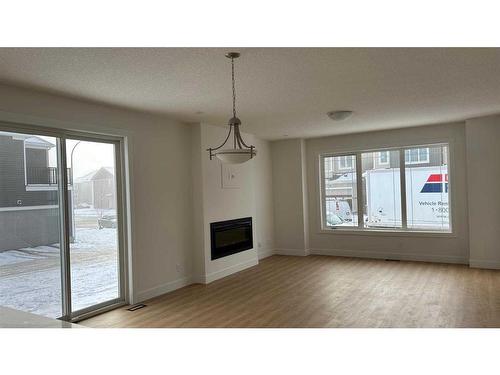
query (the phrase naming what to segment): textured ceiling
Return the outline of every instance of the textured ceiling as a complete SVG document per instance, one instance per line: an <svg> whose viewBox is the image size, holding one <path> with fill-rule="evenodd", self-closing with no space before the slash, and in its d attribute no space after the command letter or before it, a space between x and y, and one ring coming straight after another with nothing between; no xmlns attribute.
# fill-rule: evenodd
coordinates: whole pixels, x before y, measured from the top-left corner
<svg viewBox="0 0 500 375"><path fill-rule="evenodd" d="M500 112L500 49L435 49L375 48L371 49L307 48L233 48L243 54L236 62L238 114L243 123L243 130L271 140L288 137L311 137L452 121ZM123 48L74 48L64 49L50 48L16 49L0 48L0 82L54 92L65 95L166 115L185 122L203 121L216 125L225 125L231 113L230 63L223 55L229 49L209 48L147 48L141 49ZM336 109L349 109L355 112L351 118L342 122L332 122L325 113Z"/></svg>

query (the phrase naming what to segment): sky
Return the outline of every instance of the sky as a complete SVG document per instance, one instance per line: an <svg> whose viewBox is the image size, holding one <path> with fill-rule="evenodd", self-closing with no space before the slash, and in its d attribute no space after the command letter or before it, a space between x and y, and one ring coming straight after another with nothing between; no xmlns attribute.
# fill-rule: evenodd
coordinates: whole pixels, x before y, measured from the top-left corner
<svg viewBox="0 0 500 375"><path fill-rule="evenodd" d="M66 144L67 154L67 163L68 167L72 167L72 161L74 165L74 171L73 169L74 178L78 178L98 169L102 167L110 167L114 168L114 145L112 144L74 140L68 139ZM57 167L57 153L56 146L49 151L49 165L53 167ZM42 136L40 137L55 145L56 143L56 138L52 137ZM71 153L73 150L73 157L71 161Z"/></svg>

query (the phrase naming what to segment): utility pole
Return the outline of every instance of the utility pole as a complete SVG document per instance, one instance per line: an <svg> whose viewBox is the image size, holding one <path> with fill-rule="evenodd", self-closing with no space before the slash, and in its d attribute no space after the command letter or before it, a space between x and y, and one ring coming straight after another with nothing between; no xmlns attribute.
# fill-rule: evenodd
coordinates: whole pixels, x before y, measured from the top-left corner
<svg viewBox="0 0 500 375"><path fill-rule="evenodd" d="M72 236L71 236L73 240L72 242L74 242L76 238L76 233L75 212L75 205L74 203L75 199L74 188L75 190L74 181L74 174L73 155L76 148L81 142L82 141L78 141L73 147L71 151L70 157L71 167L71 182L72 186L71 193L71 203L72 217L71 215L72 223Z"/></svg>

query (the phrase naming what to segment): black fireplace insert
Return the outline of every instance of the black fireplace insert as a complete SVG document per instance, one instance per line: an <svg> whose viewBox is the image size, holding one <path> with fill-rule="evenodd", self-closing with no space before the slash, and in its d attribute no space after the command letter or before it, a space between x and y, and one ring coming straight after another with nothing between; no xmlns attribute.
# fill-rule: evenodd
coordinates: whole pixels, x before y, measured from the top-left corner
<svg viewBox="0 0 500 375"><path fill-rule="evenodd" d="M238 219L211 223L210 225L211 233L211 259L214 260L243 251L253 248L252 217L247 217Z"/></svg>

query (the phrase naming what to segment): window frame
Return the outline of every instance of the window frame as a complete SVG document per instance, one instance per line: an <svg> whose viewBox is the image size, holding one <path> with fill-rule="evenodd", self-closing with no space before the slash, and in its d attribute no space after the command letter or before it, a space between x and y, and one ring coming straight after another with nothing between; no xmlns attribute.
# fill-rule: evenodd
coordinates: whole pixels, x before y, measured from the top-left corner
<svg viewBox="0 0 500 375"><path fill-rule="evenodd" d="M347 152L319 152L319 196L320 214L319 233L338 234L386 235L405 236L453 237L456 237L455 228L454 208L453 171L453 163L451 163L453 152L453 144L452 140L443 140L442 142L432 143L412 144L390 147L386 147L382 146L378 148L368 149L363 149ZM420 149L423 148L439 147L446 146L446 155L448 182L449 230L435 230L407 228L407 217L406 213L407 209L406 196L406 165L414 165L417 163L409 163L405 161L405 150L416 148ZM381 151L399 151L400 162L401 208L402 220L403 224L401 228L364 228L364 222L363 211L359 207L364 207L365 202L362 192L362 172L361 157L362 153L377 152ZM326 200L324 181L325 176L324 161L326 157L350 156L356 156L356 172L357 178L356 183L358 194L356 198L358 206L358 226L347 227L326 225ZM428 158L430 161L430 151L427 152Z"/></svg>
<svg viewBox="0 0 500 375"><path fill-rule="evenodd" d="M424 145L428 147L422 147L416 146L418 147L405 148L405 153L404 158L405 164L412 165L425 164L430 163L430 153L429 148L431 148L427 145ZM410 150L414 149L418 150L418 160L416 161L406 161L406 150L410 151ZM426 159L421 161L420 156L420 150L422 150L423 149L427 150L426 151Z"/></svg>

